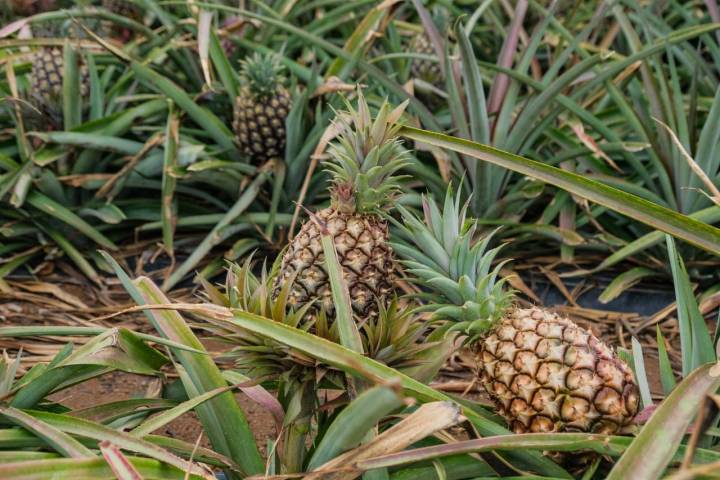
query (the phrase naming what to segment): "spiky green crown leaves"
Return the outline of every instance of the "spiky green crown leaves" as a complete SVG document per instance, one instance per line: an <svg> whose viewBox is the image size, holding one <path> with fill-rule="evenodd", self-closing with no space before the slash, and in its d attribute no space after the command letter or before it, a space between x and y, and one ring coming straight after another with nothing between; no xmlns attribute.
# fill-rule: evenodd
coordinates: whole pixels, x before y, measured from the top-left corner
<svg viewBox="0 0 720 480"><path fill-rule="evenodd" d="M218 288L201 277L205 296L210 303L264 317L286 325L308 331L312 325L306 312L313 304L309 303L296 310L288 305L289 281L276 298L273 294L273 283L277 265L269 272L264 264L259 277L253 273L253 257L251 254L241 265L235 264L229 265L224 288ZM234 361L239 370L255 378L278 375L299 369L316 367L315 360L276 341L255 334L233 324L210 316L198 315L207 322L198 326L210 332L218 339L232 345L232 349L224 354L225 359Z"/></svg>
<svg viewBox="0 0 720 480"><path fill-rule="evenodd" d="M264 317L339 344L338 325L322 311L316 316L307 315L312 301L296 309L288 304L291 282L286 282L278 295L273 295L273 286L281 263L277 260L269 272L264 264L258 277L253 272L253 258L251 254L241 265L231 264L228 269L225 285L220 289L200 277L205 297L210 303ZM367 320L362 326L363 350L369 357L406 372L409 375L429 381L441 364L433 365L451 347L439 338L432 338L428 333L431 322L409 305L394 298L389 303L379 305L379 317ZM259 336L223 319L205 315L201 312L196 315L207 323L195 325L212 333L216 338L232 345L232 349L224 354L225 359L233 360L239 369L253 378L284 375L290 372L299 376L311 371L315 375L320 367L313 358L275 339ZM330 371L325 375L333 375L340 386L345 374Z"/></svg>
<svg viewBox="0 0 720 480"><path fill-rule="evenodd" d="M241 62L241 77L248 87L252 95L260 98L264 98L275 94L285 79L282 74L283 68L279 61L279 57L275 54L264 54L256 53L251 57L246 59Z"/></svg>
<svg viewBox="0 0 720 480"><path fill-rule="evenodd" d="M346 111L338 113L333 123L338 133L336 140L328 146L329 160L325 161L326 170L333 176L332 201L334 207L349 213L366 213L375 212L383 208L400 189L398 171L409 164L410 154L404 147L397 134L400 128L398 121L406 108L407 101L392 110L386 99L373 120L368 104L362 93L358 88L358 105L356 111L346 99Z"/></svg>
<svg viewBox="0 0 720 480"><path fill-rule="evenodd" d="M471 336L483 334L502 318L513 302L514 294L504 288L506 280L498 277L503 262L493 268L492 263L502 247L488 249L493 234L475 239L476 223L466 221L467 204L461 206L459 193L453 197L451 186L447 192L442 211L432 199L423 198L424 218L420 218L403 207L398 206L403 222L393 222L398 226L402 239L391 244L407 268L407 272L414 277L416 283L431 290L429 301L437 316L460 323L455 328L465 331Z"/></svg>

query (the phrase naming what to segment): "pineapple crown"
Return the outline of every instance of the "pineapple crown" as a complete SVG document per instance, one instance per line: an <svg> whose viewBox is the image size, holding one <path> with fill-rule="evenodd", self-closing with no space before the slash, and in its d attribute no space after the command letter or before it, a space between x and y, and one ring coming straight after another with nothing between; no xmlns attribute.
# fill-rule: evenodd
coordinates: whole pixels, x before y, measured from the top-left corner
<svg viewBox="0 0 720 480"><path fill-rule="evenodd" d="M467 203L461 206L459 193L453 197L451 185L447 191L442 211L434 201L424 196L422 201L424 218L420 218L401 206L398 206L403 222L393 221L400 231L401 241L392 242L393 247L415 282L431 290L425 295L437 317L457 322L452 329L464 331L472 337L483 334L493 327L504 315L513 302L514 292L503 289L507 279L499 278L500 269L507 262L502 262L493 268L491 264L503 246L488 249L494 232L481 238L475 238L476 222L466 221Z"/></svg>
<svg viewBox="0 0 720 480"><path fill-rule="evenodd" d="M284 80L282 73L283 67L279 61L279 57L275 54L264 54L256 53L251 57L241 61L241 76L247 84L252 95L263 98L275 94Z"/></svg>
<svg viewBox="0 0 720 480"><path fill-rule="evenodd" d="M373 120L368 104L360 89L358 89L357 111L345 100L347 111L337 113L333 125L338 133L336 140L328 146L329 160L325 161L326 170L332 177L331 201L334 208L347 213L364 213L375 212L383 208L394 194L400 189L398 171L409 163L410 154L404 147L397 134L400 126L397 122L402 115L407 105L407 101L392 110L386 99Z"/></svg>
<svg viewBox="0 0 720 480"><path fill-rule="evenodd" d="M242 264L230 264L227 273L225 283L220 289L200 276L199 279L204 288L204 295L210 303L242 311L267 318L279 323L306 330L310 328L307 312L313 304L309 303L297 309L293 309L288 303L290 283L285 284L277 296L273 295L273 282L277 269L275 265L270 272L265 264L261 265L259 277L254 274L254 254L250 254ZM278 375L306 367L315 367L315 360L293 350L281 343L254 334L211 315L199 315L207 322L201 326L219 339L234 345L233 349L225 354L226 359L235 361L237 367L245 373L258 377L269 375Z"/></svg>

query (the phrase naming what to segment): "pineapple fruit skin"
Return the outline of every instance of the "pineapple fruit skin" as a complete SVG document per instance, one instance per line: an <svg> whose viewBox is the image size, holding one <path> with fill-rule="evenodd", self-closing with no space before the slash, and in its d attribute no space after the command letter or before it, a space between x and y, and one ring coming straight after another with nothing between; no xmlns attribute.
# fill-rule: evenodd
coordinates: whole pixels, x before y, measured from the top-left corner
<svg viewBox="0 0 720 480"><path fill-rule="evenodd" d="M631 370L613 351L589 332L568 319L537 307L511 310L502 321L481 340L477 348L477 358L481 383L503 416L509 421L511 429L516 433L545 433L561 431L574 431L607 434L622 433L638 412L639 392Z"/></svg>
<svg viewBox="0 0 720 480"><path fill-rule="evenodd" d="M42 112L50 118L52 122L60 121L62 110L62 96L64 65L63 48L43 48L36 52L32 64L30 80L30 88L32 103ZM81 78L80 87L80 94L83 99L89 94L89 75L86 64L82 64L80 74Z"/></svg>
<svg viewBox="0 0 720 480"><path fill-rule="evenodd" d="M411 62L411 76L426 82L437 87L442 87L443 83L442 73L439 62L417 58ZM418 54L433 55L437 54L428 36L424 34L418 34L413 37L410 46L410 51Z"/></svg>
<svg viewBox="0 0 720 480"><path fill-rule="evenodd" d="M243 86L236 100L235 116L233 126L243 153L249 156L259 163L275 158L283 158L286 138L285 122L291 106L291 100L289 92L283 87L278 88L274 94L264 97L253 95L249 88Z"/></svg>
<svg viewBox="0 0 720 480"><path fill-rule="evenodd" d="M298 234L290 244L282 259L281 267L274 286L275 297L286 282L291 281L288 303L296 308L316 299L318 300L310 311L316 313L321 307L331 317L334 313L331 288L325 268L321 230L317 222L322 222L333 236L338 258L343 268L343 275L348 288L354 313L361 321L376 316L378 312L378 301L385 303L393 288L395 264L393 252L388 242L388 224L376 216L342 213L332 208L327 208L316 213L316 219L306 220Z"/></svg>

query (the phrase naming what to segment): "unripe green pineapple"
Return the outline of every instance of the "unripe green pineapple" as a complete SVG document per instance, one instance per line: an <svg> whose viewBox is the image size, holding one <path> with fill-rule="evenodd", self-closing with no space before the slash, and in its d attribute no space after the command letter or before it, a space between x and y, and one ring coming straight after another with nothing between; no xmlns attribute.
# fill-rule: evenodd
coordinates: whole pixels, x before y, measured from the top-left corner
<svg viewBox="0 0 720 480"><path fill-rule="evenodd" d="M516 308L513 293L504 289L505 279L498 279L502 263L494 268L490 265L500 249L487 250L491 236L476 240L474 226L465 221L465 208L461 208L459 196L454 199L449 191L442 211L433 201L423 201L425 218L421 219L399 206L404 220L400 230L403 241L392 244L417 284L432 292L429 304L434 306L437 318L457 323L452 330L468 334L468 344L476 353L478 379L515 433L573 431L607 434L622 433L633 421L639 407L639 391L630 368L606 345L589 332L568 319L540 307Z"/></svg>
<svg viewBox="0 0 720 480"><path fill-rule="evenodd" d="M35 53L32 65L30 80L30 98L31 102L43 116L51 129L60 128L62 120L64 61L63 48L42 48ZM85 98L89 93L89 78L86 64L80 64L80 92L81 98Z"/></svg>
<svg viewBox="0 0 720 480"><path fill-rule="evenodd" d="M284 79L281 74L281 68L275 55L261 55L256 53L253 57L242 62L241 77L244 83L236 100L233 125L237 139L243 153L251 157L254 163L261 163L271 159L283 158L286 139L285 122L291 107L291 98L289 92L282 84Z"/></svg>
<svg viewBox="0 0 720 480"><path fill-rule="evenodd" d="M388 209L392 197L399 190L397 171L407 164L409 154L397 137L398 127L394 124L403 112L405 105L393 110L385 102L374 120L370 116L369 106L360 92L357 112L348 104L348 112L339 114L335 121L341 134L328 148L329 159L326 164L333 178L330 207L316 212L311 219L307 220L284 254L275 286L275 296L286 282L292 282L289 292L288 303L296 308L314 301L312 311L323 310L330 316L334 315L331 288L326 270L322 244L322 228L327 229L334 238L334 243L348 289L354 314L361 322L378 314L378 303L384 303L394 287L394 255L389 243L388 225L380 213Z"/></svg>
<svg viewBox="0 0 720 480"><path fill-rule="evenodd" d="M411 69L411 74L413 78L418 79L437 87L442 87L443 81L442 71L438 61L421 58L416 58L412 60ZM428 36L424 33L418 33L412 38L409 49L413 53L432 56L436 56L436 52L434 47Z"/></svg>

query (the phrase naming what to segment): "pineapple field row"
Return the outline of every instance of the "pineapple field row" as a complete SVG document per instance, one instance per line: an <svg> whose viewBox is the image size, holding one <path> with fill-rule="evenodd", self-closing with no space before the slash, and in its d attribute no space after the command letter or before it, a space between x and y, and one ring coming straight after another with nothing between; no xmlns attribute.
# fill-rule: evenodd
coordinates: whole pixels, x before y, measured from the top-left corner
<svg viewBox="0 0 720 480"><path fill-rule="evenodd" d="M295 479L437 480L488 479L720 479L720 260L720 73L720 9L717 0L639 2L635 0L185 0L0 0L0 480Z"/></svg>

